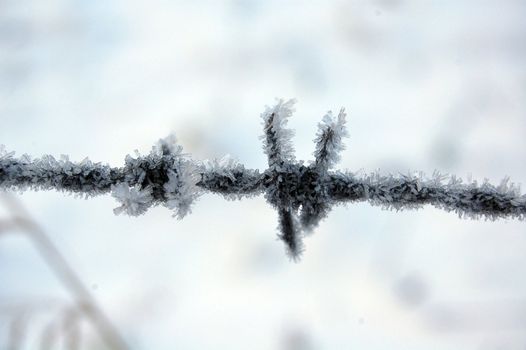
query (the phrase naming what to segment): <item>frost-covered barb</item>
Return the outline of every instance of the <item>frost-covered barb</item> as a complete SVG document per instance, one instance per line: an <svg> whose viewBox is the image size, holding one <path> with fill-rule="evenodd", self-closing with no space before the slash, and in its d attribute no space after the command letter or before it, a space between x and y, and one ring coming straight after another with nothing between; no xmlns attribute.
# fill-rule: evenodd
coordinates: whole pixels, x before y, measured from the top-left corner
<svg viewBox="0 0 526 350"><path fill-rule="evenodd" d="M343 142L343 138L349 136L345 127L346 119L345 111L342 107L336 119L330 110L326 115L318 126L318 132L314 141L316 147L314 153L315 160L311 163L310 168L314 170L319 177L319 180L312 182L316 185L317 191L302 205L301 218L301 222L305 231L310 232L316 227L321 220L327 216L330 209L331 199L328 192L329 186L329 169L338 163L340 159L340 154L345 148Z"/></svg>
<svg viewBox="0 0 526 350"><path fill-rule="evenodd" d="M286 102L280 99L276 105L272 107L267 106L265 111L261 115L263 121L264 133L260 138L263 140L263 148L268 158L268 163L269 167L279 166L288 161L294 161L294 149L292 145L292 139L295 131L285 128L289 117L291 117L294 111L294 105L296 101L292 99Z"/></svg>
<svg viewBox="0 0 526 350"><path fill-rule="evenodd" d="M330 110L323 118L322 122L318 124L319 129L315 139L314 140L316 147L314 154L315 158L314 162L314 166L321 170L327 171L330 168L337 164L340 160L340 152L344 150L343 138L349 136L345 126L346 120L345 121L346 115L345 111L342 107L336 119Z"/></svg>
<svg viewBox="0 0 526 350"><path fill-rule="evenodd" d="M342 108L336 120L330 111L319 125L319 130L315 140L316 148L314 153L315 159L308 167L301 162L296 162L293 152L292 141L293 132L285 128L286 120L292 113L295 100L284 102L281 99L275 107L269 108L262 114L264 129L264 150L267 155L269 167L264 173L263 184L266 199L277 209L279 217L279 238L286 244L289 255L296 260L303 250L302 235L311 231L328 213L332 201L328 194L329 184L328 169L340 159L339 153L343 150L342 138L348 135L345 126L345 113Z"/></svg>
<svg viewBox="0 0 526 350"><path fill-rule="evenodd" d="M93 163L87 158L80 162L71 162L67 156L61 156L58 160L49 154L33 160L28 154L15 159L14 152L8 153L0 147L0 189L20 191L33 190L57 190L87 197L103 194L110 193L122 205L114 210L115 214L125 213L129 215L136 216L143 214L152 206L161 204L170 209L174 209L174 216L181 218L189 212L191 203L197 198L201 190L196 185L200 178L194 162L187 158L182 152L182 147L176 144L173 135L159 141L148 155L142 157L137 151L135 157L128 155L125 160L125 165L120 168L115 168L99 163Z"/></svg>
<svg viewBox="0 0 526 350"><path fill-rule="evenodd" d="M318 127L315 143L314 159L306 165L303 161L296 161L292 144L293 131L285 127L292 113L295 101L278 100L277 104L267 108L261 115L263 123L263 148L268 160L268 168L263 171L248 169L230 157L209 161L196 161L189 158L176 143L174 136L163 139L146 155L127 156L123 167L115 168L86 159L80 162L71 162L66 155L56 159L49 155L34 159L27 155L17 158L0 146L0 189L17 191L34 190L57 190L87 197L111 193L121 205L114 212L137 216L143 214L152 206L162 205L174 211L174 216L181 218L190 212L193 202L204 192L218 193L231 200L262 194L278 213L278 236L285 244L290 256L296 261L304 248L302 237L313 230L328 214L332 206L346 202L367 201L371 204L394 210L421 208L426 203L471 219L526 218L526 196L520 193L519 187L506 178L496 187L486 180L480 184L471 180L464 182L459 178L434 172L429 178L420 173L401 175L373 173L362 175L356 173L331 170L339 160L344 147L342 139L347 136L344 109L335 117L331 112L327 113Z"/></svg>

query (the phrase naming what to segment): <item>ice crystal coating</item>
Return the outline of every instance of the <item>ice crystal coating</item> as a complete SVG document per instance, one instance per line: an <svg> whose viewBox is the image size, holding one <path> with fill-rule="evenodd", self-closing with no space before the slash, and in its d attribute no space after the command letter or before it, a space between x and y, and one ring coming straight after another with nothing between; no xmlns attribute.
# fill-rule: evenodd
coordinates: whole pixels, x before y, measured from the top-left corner
<svg viewBox="0 0 526 350"><path fill-rule="evenodd" d="M221 159L206 160L201 163L199 170L201 178L197 185L210 191L221 194L228 200L234 200L249 196L254 196L260 194L263 190L261 182L261 176L258 170L247 169L228 154Z"/></svg>
<svg viewBox="0 0 526 350"><path fill-rule="evenodd" d="M526 212L526 196L520 194L519 186L510 182L507 177L497 186L491 185L486 179L479 185L477 181L470 181L466 183L455 175L448 175L435 171L431 178L426 178L422 172L396 176L391 174L383 175L377 172L361 176L351 173L338 173L331 174L329 194L334 201L341 202L367 201L371 204L392 210L413 209L418 209L427 203L448 212L454 212L461 218L482 219L495 220L501 218L514 218L524 220Z"/></svg>
<svg viewBox="0 0 526 350"><path fill-rule="evenodd" d="M417 209L428 204L443 210L455 212L461 218L486 219L513 218L523 220L526 215L526 195L521 195L519 186L505 178L497 187L485 180L480 184L470 179L466 182L453 175L444 175L436 171L428 178L421 172L396 175L375 173L363 174L331 170L340 159L340 154L344 149L343 138L347 136L344 109L335 118L330 111L323 118L315 138L314 160L307 165L302 161L296 161L292 144L293 131L286 128L287 120L292 116L295 100L278 100L276 105L267 108L261 115L263 123L263 149L268 159L268 168L262 172L246 168L229 156L218 160L192 161L184 152L173 136L160 140L147 155L126 156L123 167L117 168L85 159L80 162L72 162L66 155L57 159L49 155L34 159L27 155L17 158L0 145L0 190L57 190L87 197L109 193L122 205L113 210L117 214L123 213L133 216L143 215L151 206L162 205L174 211L174 216L181 218L191 212L192 203L205 191L220 194L230 201L263 193L266 201L276 209L278 216L278 238L284 242L289 256L297 261L304 248L303 237L314 229L328 214L332 206L347 202L366 201L389 210Z"/></svg>

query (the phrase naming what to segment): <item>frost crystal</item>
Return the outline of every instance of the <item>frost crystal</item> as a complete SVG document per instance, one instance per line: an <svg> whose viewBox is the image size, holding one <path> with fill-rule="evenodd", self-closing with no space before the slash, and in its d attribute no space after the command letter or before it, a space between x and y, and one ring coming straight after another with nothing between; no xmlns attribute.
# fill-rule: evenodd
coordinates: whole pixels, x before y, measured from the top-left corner
<svg viewBox="0 0 526 350"><path fill-rule="evenodd" d="M199 176L194 167L190 162L184 162L180 164L178 173L172 170L168 171L168 180L164 185L166 200L165 205L167 208L175 210L174 217L181 219L187 214L191 213L191 205L196 198L200 195L200 188L196 186L199 179Z"/></svg>
<svg viewBox="0 0 526 350"><path fill-rule="evenodd" d="M151 188L146 188L142 189L138 186L131 188L124 183L120 183L112 187L112 196L123 205L114 209L114 213L117 214L125 213L131 216L138 216L144 214L152 204L153 200L151 193Z"/></svg>

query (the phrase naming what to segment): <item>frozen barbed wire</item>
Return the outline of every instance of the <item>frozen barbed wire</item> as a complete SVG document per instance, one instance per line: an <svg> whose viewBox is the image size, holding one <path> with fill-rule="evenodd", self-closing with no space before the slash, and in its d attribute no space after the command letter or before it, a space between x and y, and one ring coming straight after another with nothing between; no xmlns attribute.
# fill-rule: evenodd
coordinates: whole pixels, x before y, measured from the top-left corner
<svg viewBox="0 0 526 350"><path fill-rule="evenodd" d="M148 155L127 156L123 167L115 168L85 159L77 164L64 155L57 160L49 154L33 160L28 154L15 159L14 152L8 152L0 146L0 189L21 191L30 190L57 190L87 197L110 193L122 204L114 212L135 216L143 214L152 206L162 205L174 211L174 216L181 218L190 212L193 202L204 192L218 193L231 200L262 194L278 213L278 237L284 242L291 258L298 259L303 249L302 237L313 230L328 214L332 206L347 202L365 201L390 210L417 209L429 204L443 210L455 212L461 217L476 219L514 218L524 220L526 213L526 195L521 195L519 186L505 178L497 187L485 180L480 184L470 179L466 182L459 178L435 171L429 179L421 172L404 175L382 174L377 171L367 174L331 170L337 163L344 148L343 138L347 136L344 109L335 117L329 111L318 126L315 142L314 160L307 165L302 161L296 161L292 144L293 131L285 127L293 112L295 100L278 100L274 106L266 108L261 115L264 133L261 137L269 167L262 172L250 169L228 156L218 160L195 161L183 152L173 136L160 140Z"/></svg>
<svg viewBox="0 0 526 350"><path fill-rule="evenodd" d="M108 165L98 163L94 163L87 158L78 163L70 161L68 156L61 156L58 160L50 155L45 155L40 158L33 159L28 155L23 155L19 158L14 158L14 152L7 153L4 148L0 149L0 189L13 190L22 192L28 190L49 190L53 189L88 197L103 194L110 192L122 205L114 210L115 214L126 213L133 216L142 215L152 206L161 204L174 211L174 216L181 218L190 212L190 206L194 199L198 197L200 190L196 185L200 178L195 163L182 153L182 147L176 144L174 135L159 141L145 157L136 152L136 156L126 155L124 168L113 168Z"/></svg>

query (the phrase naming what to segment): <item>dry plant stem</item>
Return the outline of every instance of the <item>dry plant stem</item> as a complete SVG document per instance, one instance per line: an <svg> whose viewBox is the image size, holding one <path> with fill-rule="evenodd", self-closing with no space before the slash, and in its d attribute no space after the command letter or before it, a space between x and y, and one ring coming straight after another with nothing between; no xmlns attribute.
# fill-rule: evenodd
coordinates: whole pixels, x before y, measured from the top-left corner
<svg viewBox="0 0 526 350"><path fill-rule="evenodd" d="M122 350L128 349L128 346L116 328L107 317L97 303L87 288L83 283L48 237L44 231L30 216L24 207L14 197L7 194L3 194L4 201L11 211L16 220L20 226L28 236L43 259L52 270L63 285L72 295L80 311L88 318L104 340L111 349Z"/></svg>
<svg viewBox="0 0 526 350"><path fill-rule="evenodd" d="M21 349L23 345L23 341L27 332L28 322L28 316L24 311L13 318L10 323L9 328L8 344L7 349L12 350Z"/></svg>

